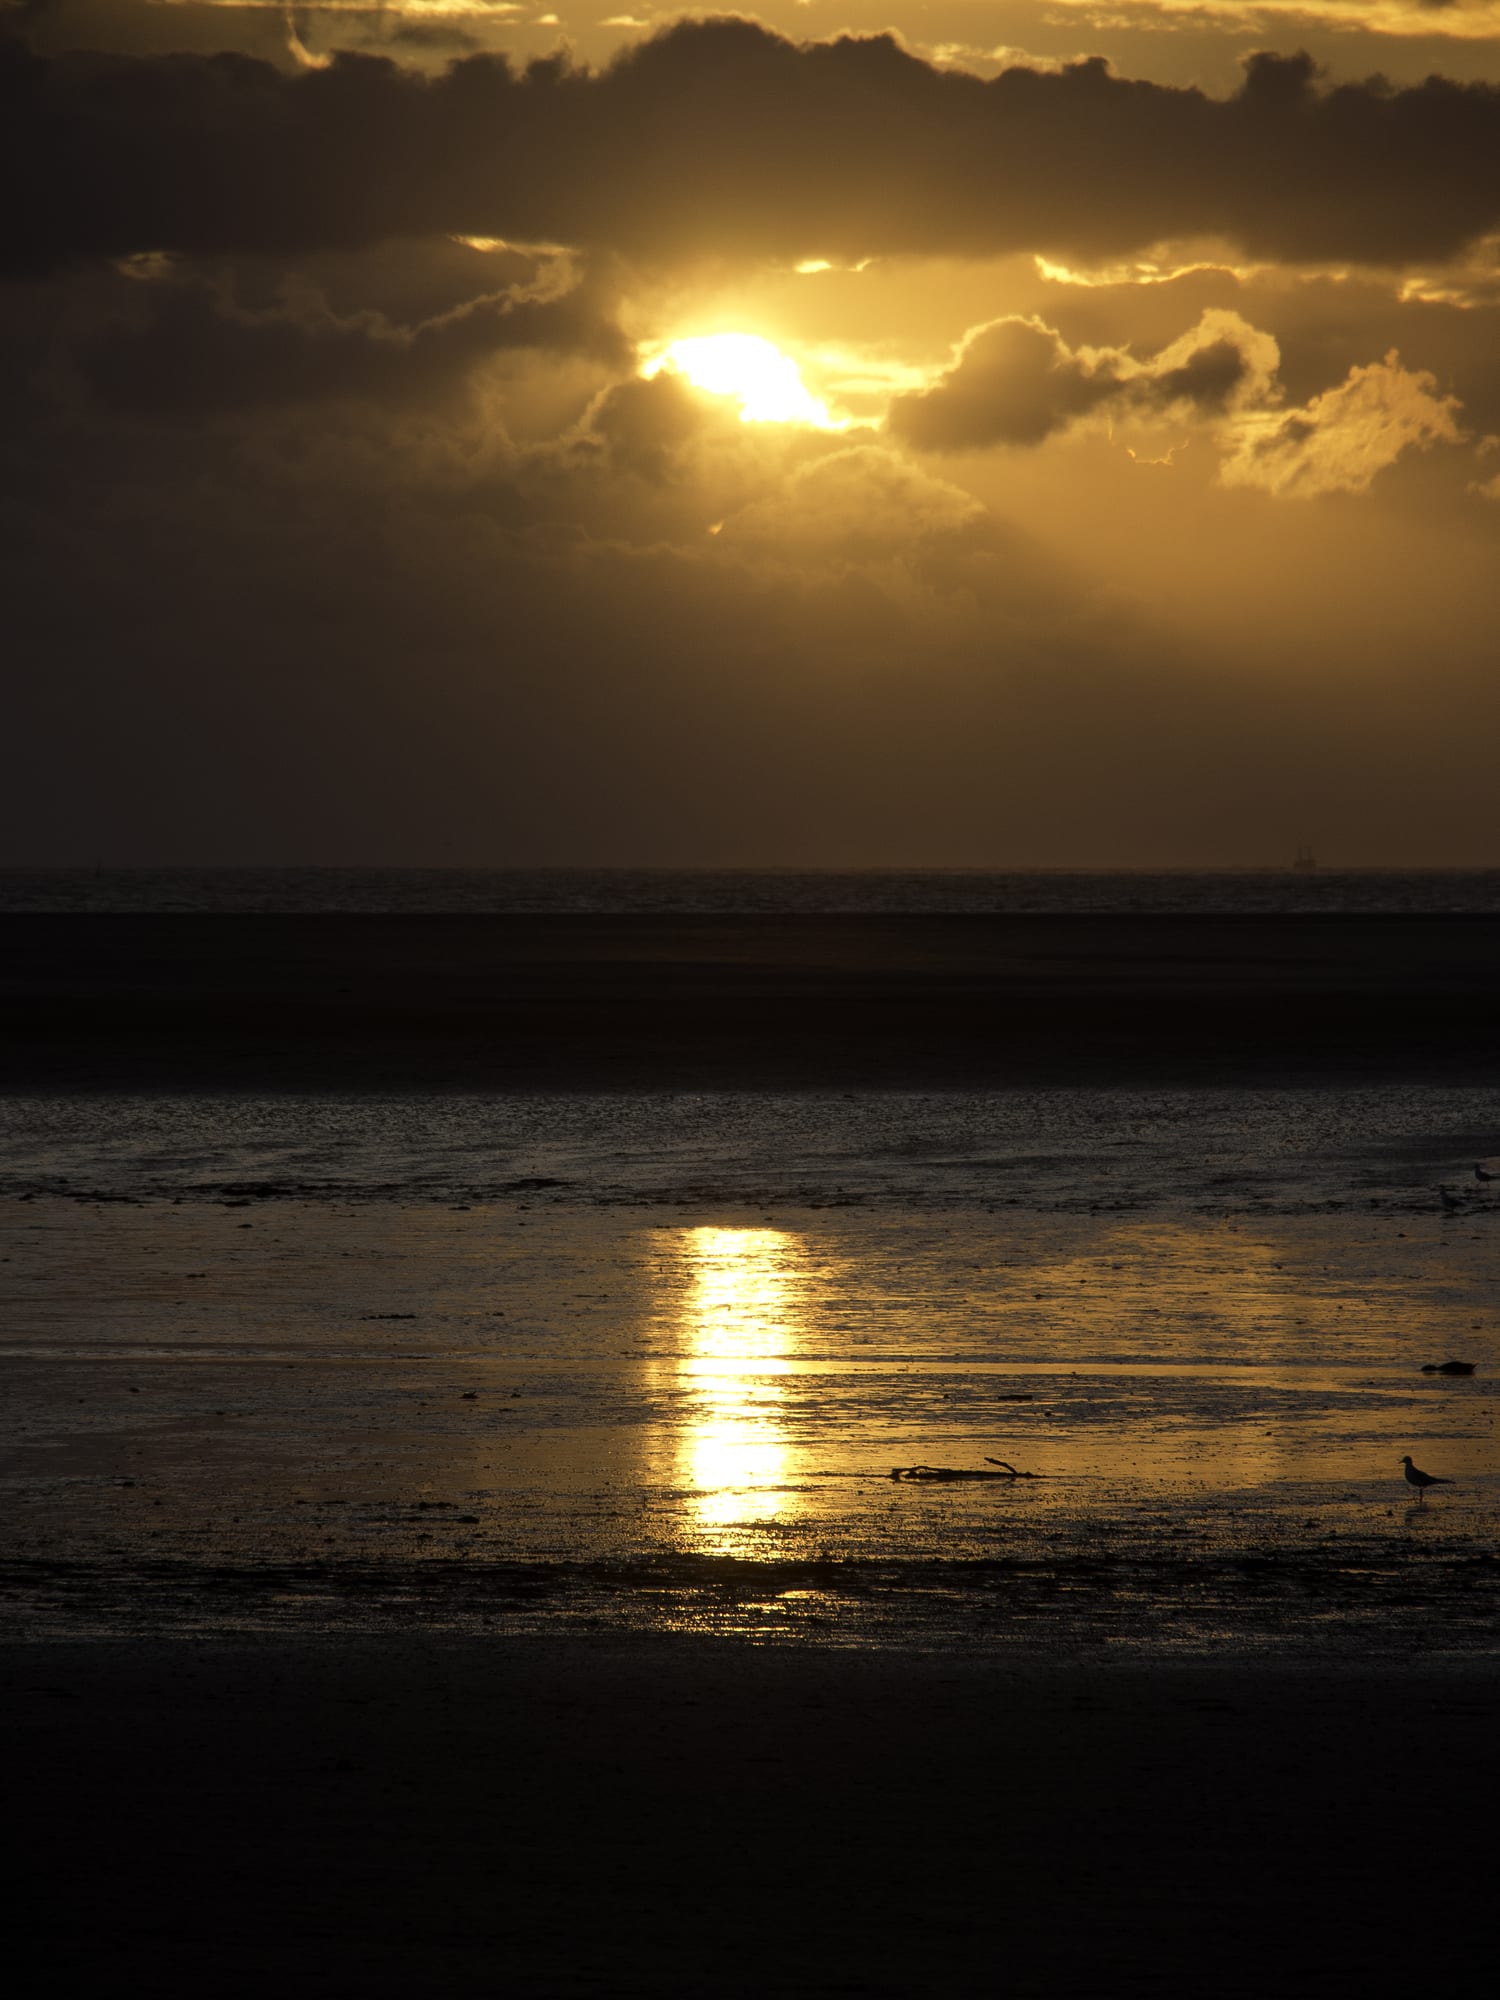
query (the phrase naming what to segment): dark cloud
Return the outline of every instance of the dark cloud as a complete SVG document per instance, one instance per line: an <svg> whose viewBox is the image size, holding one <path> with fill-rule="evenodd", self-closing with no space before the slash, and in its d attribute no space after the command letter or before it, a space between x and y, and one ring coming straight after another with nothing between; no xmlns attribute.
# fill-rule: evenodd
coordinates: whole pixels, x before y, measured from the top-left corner
<svg viewBox="0 0 1500 2000"><path fill-rule="evenodd" d="M591 418L590 433L607 447L612 465L658 483L671 476L679 449L700 430L704 421L703 398L695 397L679 376L667 371L649 379L635 379L615 385L601 399Z"/></svg>
<svg viewBox="0 0 1500 2000"><path fill-rule="evenodd" d="M888 421L893 434L923 449L943 451L1002 443L1036 444L1070 419L1083 415L1118 393L1121 385L1106 365L1097 372L1068 350L1058 334L1037 322L1010 318L981 329L968 340L957 363L932 389L896 398Z"/></svg>
<svg viewBox="0 0 1500 2000"><path fill-rule="evenodd" d="M479 38L463 28L449 22L427 23L403 23L387 30L387 37L392 43L405 48L448 50L471 50L480 46Z"/></svg>
<svg viewBox="0 0 1500 2000"><path fill-rule="evenodd" d="M154 55L191 51L203 54L235 51L256 55L289 69L294 65L288 46L286 9L271 5L223 4L223 0L172 0L168 7L149 0L26 0L25 5L7 10L0 6L0 17L31 47L48 55L70 50L108 50Z"/></svg>
<svg viewBox="0 0 1500 2000"><path fill-rule="evenodd" d="M620 332L578 291L543 301L504 295L473 300L442 316L408 328L368 311L340 317L317 295L298 297L262 310L246 310L214 287L166 278L129 284L131 313L82 344L77 363L94 396L112 407L162 415L189 415L274 404L358 398L394 403L449 392L478 364L514 348L581 354L618 366L627 366L633 351Z"/></svg>
<svg viewBox="0 0 1500 2000"><path fill-rule="evenodd" d="M1254 56L1234 98L1116 78L1097 60L1048 75L1018 68L987 80L922 63L888 37L798 45L741 20L681 23L593 74L554 56L517 72L499 57L473 56L430 78L381 57L338 55L328 67L295 74L243 56L38 57L11 41L0 58L0 159L7 187L27 191L10 213L6 255L11 270L159 248L194 255L252 251L287 254L446 231L614 248L639 259L706 254L850 260L881 252L991 254L1027 247L1103 256L1183 236L1228 236L1257 256L1394 261L1449 254L1500 221L1500 88L1438 80L1400 91L1377 80L1320 92L1308 57Z"/></svg>
<svg viewBox="0 0 1500 2000"><path fill-rule="evenodd" d="M1057 331L1038 320L1009 317L973 331L964 342L955 363L930 389L895 397L887 423L893 435L920 449L943 452L1005 444L1034 446L1069 423L1096 411L1165 411L1185 404L1202 415L1218 415L1257 381L1263 386L1275 364L1275 346L1231 312L1206 312L1196 329L1146 364L1117 349L1072 349Z"/></svg>
<svg viewBox="0 0 1500 2000"><path fill-rule="evenodd" d="M1199 410L1212 413L1222 412L1247 378L1247 360L1244 350L1230 339L1221 338L1202 345L1177 367L1167 368L1149 378L1151 398L1167 406L1184 402Z"/></svg>

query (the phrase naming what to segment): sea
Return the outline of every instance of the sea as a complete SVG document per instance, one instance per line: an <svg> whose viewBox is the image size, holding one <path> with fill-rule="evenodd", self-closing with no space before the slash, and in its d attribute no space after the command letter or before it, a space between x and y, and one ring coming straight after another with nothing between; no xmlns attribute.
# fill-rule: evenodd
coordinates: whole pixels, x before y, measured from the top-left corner
<svg viewBox="0 0 1500 2000"><path fill-rule="evenodd" d="M110 868L0 868L0 914L32 912L254 914L703 914L859 915L1016 913L1231 914L1493 913L1500 910L1500 868L1428 869L1249 868L1234 870L1134 870L529 868Z"/></svg>
<svg viewBox="0 0 1500 2000"><path fill-rule="evenodd" d="M3 1589L23 1634L459 1631L660 1633L825 1647L1019 1650L1033 1655L1482 1653L1500 1635L1500 1478L1495 1425L1500 1348L1500 1092L1476 1086L1299 1087L904 1091L32 1094L0 1103L0 1364L5 1376ZM1494 912L1500 871L1080 874L332 870L14 870L0 878L0 912L945 912ZM1404 1456L1446 1483L1410 1487Z"/></svg>

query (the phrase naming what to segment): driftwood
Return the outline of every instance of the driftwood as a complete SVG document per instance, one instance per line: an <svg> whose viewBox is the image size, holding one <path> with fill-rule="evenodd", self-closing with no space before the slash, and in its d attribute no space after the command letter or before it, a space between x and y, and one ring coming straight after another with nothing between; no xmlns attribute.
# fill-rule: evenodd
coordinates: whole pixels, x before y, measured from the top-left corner
<svg viewBox="0 0 1500 2000"><path fill-rule="evenodd" d="M1012 1479L1030 1479L1042 1476L1032 1472L1018 1470L1005 1461L986 1458L986 1465L997 1470L963 1469L922 1465L894 1468L890 1475L893 1480L923 1483L933 1483L984 1480Z"/></svg>

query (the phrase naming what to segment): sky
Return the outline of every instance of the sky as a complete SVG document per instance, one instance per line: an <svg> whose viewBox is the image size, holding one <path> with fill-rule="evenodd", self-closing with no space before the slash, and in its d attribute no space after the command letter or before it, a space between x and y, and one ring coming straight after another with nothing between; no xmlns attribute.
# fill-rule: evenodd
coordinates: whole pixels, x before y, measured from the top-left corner
<svg viewBox="0 0 1500 2000"><path fill-rule="evenodd" d="M1149 867L1282 865L1304 843L1334 866L1500 865L1500 0L1328 0L1309 6L1202 0L788 0L734 16L427 0L289 8L195 0L29 0L0 6L0 170L10 195L0 249L0 863Z"/></svg>

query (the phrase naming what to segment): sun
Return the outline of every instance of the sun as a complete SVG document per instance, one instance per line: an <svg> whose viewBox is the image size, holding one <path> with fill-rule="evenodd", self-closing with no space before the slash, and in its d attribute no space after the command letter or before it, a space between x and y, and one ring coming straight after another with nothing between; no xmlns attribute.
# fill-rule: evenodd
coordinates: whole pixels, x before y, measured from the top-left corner
<svg viewBox="0 0 1500 2000"><path fill-rule="evenodd" d="M648 379L665 370L677 373L701 391L737 399L743 422L796 423L824 429L841 428L821 400L812 395L803 382L796 363L769 340L753 334L730 332L677 339L645 361L641 371Z"/></svg>

